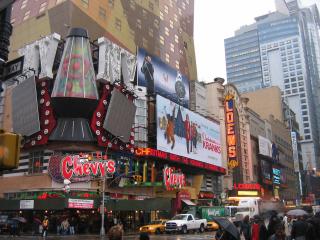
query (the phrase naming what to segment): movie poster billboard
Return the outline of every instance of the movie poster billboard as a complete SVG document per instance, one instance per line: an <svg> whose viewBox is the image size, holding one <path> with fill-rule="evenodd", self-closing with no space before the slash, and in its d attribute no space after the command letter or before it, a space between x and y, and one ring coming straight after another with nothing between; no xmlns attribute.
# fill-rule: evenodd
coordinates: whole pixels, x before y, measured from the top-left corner
<svg viewBox="0 0 320 240"><path fill-rule="evenodd" d="M217 123L210 121L203 117L161 96L157 95L156 101L157 123L157 149L167 152L197 160L206 163L222 167L221 156L220 127Z"/></svg>
<svg viewBox="0 0 320 240"><path fill-rule="evenodd" d="M186 76L185 76L175 69L174 69L163 62L159 57L151 55L143 49L139 47L137 55L137 73L138 85L142 86L147 88L147 93L150 94L155 93L169 99L174 102L179 104L187 108L189 104L189 82Z"/></svg>

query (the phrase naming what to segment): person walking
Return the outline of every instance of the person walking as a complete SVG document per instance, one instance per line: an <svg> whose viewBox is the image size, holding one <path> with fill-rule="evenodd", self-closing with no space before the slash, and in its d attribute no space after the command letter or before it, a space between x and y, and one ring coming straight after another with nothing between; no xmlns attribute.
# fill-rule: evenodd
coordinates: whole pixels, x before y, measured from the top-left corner
<svg viewBox="0 0 320 240"><path fill-rule="evenodd" d="M63 235L67 235L69 233L69 229L70 225L67 217L61 224L62 232Z"/></svg>
<svg viewBox="0 0 320 240"><path fill-rule="evenodd" d="M70 224L70 228L69 232L70 230L70 235L74 235L75 233L75 224L76 222L74 217L71 217Z"/></svg>
<svg viewBox="0 0 320 240"><path fill-rule="evenodd" d="M246 240L250 240L251 238L251 226L249 221L249 217L250 216L246 215L243 220L240 227L240 235L242 235L242 233L245 239Z"/></svg>
<svg viewBox="0 0 320 240"><path fill-rule="evenodd" d="M47 236L47 233L49 225L49 221L47 216L44 216L44 220L42 222L42 236L45 237Z"/></svg>
<svg viewBox="0 0 320 240"><path fill-rule="evenodd" d="M111 240L122 240L123 234L123 230L121 225L116 225L112 227L111 226L110 231L109 229L107 236L108 234L108 239Z"/></svg>
<svg viewBox="0 0 320 240"><path fill-rule="evenodd" d="M139 240L150 240L149 234L147 233L141 233L139 237Z"/></svg>
<svg viewBox="0 0 320 240"><path fill-rule="evenodd" d="M292 239L299 240L306 240L307 233L308 227L308 225L306 221L304 221L303 217L299 216L297 220L297 221L294 222L292 226L291 237Z"/></svg>
<svg viewBox="0 0 320 240"><path fill-rule="evenodd" d="M270 236L269 240L286 240L286 237L283 224L279 224L275 226L275 232L274 234Z"/></svg>
<svg viewBox="0 0 320 240"><path fill-rule="evenodd" d="M281 223L280 219L278 218L276 214L273 214L270 218L267 230L267 237L270 238L274 233L275 235L276 226Z"/></svg>
<svg viewBox="0 0 320 240"><path fill-rule="evenodd" d="M258 217L259 216L255 216L253 220L253 223L251 227L251 240L260 240L260 223L259 223L260 221Z"/></svg>
<svg viewBox="0 0 320 240"><path fill-rule="evenodd" d="M259 232L259 240L267 240L267 229L263 218L259 218L259 223L260 227Z"/></svg>

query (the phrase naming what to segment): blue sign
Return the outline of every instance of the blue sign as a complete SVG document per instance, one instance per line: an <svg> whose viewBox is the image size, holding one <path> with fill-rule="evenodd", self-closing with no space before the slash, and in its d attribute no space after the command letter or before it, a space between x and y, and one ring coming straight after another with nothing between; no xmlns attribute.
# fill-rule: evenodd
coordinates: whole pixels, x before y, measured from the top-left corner
<svg viewBox="0 0 320 240"><path fill-rule="evenodd" d="M138 85L142 86L147 88L147 94L158 94L176 103L185 107L189 107L189 81L186 76L182 75L180 72L161 61L159 57L148 54L144 49L140 48L139 47L137 57L137 71Z"/></svg>
<svg viewBox="0 0 320 240"><path fill-rule="evenodd" d="M281 182L281 170L276 168L273 168L273 182L274 184L278 184L278 186Z"/></svg>

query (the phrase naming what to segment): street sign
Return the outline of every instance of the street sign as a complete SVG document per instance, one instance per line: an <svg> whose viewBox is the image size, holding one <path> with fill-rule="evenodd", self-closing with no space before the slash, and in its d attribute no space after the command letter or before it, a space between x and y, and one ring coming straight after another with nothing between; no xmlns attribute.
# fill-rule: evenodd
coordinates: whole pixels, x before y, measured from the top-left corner
<svg viewBox="0 0 320 240"><path fill-rule="evenodd" d="M4 76L3 80L6 81L14 78L21 74L22 74L23 70L24 56L22 56L6 63L4 69Z"/></svg>

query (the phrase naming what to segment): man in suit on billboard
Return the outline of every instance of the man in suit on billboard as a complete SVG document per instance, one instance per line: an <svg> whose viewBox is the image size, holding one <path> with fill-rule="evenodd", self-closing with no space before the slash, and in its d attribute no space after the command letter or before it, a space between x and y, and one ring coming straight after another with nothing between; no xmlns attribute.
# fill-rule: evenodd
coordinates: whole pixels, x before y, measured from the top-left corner
<svg viewBox="0 0 320 240"><path fill-rule="evenodd" d="M154 93L154 68L151 61L151 57L148 55L146 55L144 59L143 66L142 64L141 71L144 75L146 83L147 89L147 93L150 94Z"/></svg>

